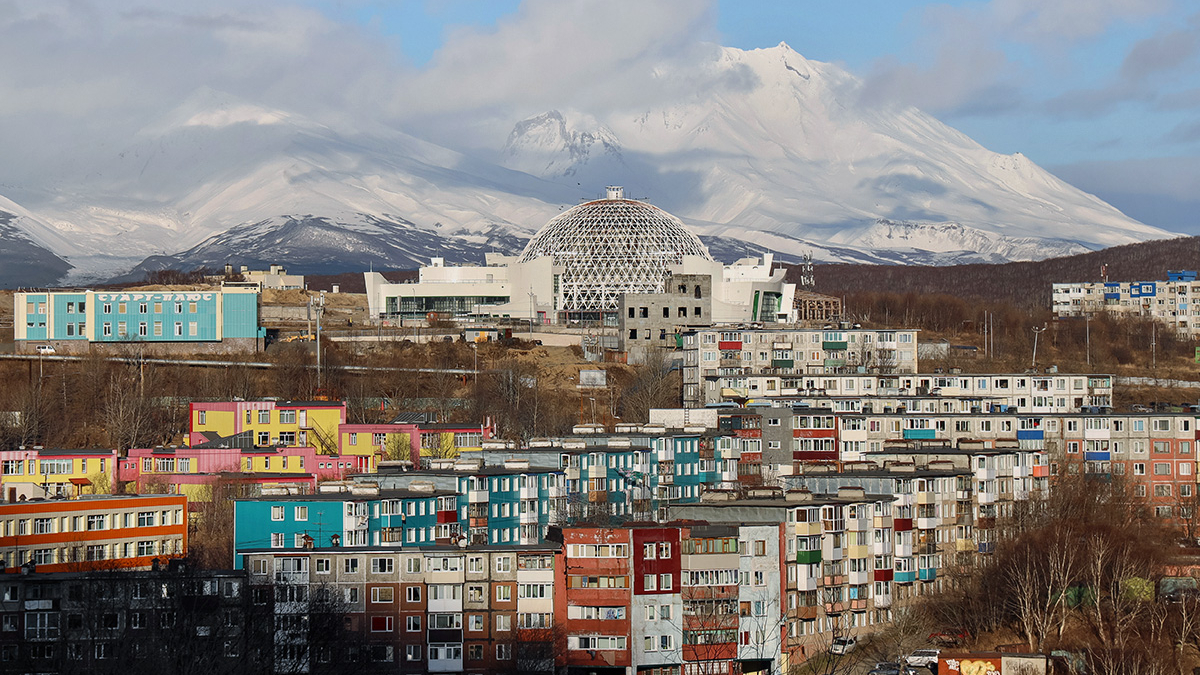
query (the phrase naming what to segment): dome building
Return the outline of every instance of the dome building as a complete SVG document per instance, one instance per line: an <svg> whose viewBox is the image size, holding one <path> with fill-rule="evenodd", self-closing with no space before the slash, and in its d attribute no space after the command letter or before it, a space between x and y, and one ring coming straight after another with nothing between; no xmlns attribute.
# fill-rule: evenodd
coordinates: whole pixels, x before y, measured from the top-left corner
<svg viewBox="0 0 1200 675"><path fill-rule="evenodd" d="M365 273L370 318L391 324L428 319L432 315L463 320L530 322L540 324L587 324L617 327L626 299L665 293L672 276L711 280L692 298L704 301L688 310L688 325L754 321L789 322L795 285L783 283L783 271L773 269L772 256L744 259L727 266L713 259L701 240L676 217L648 203L625 198L622 187L609 186L605 198L584 202L552 218L534 235L518 257L487 253L485 265L448 265L439 257L420 269L418 283L388 283L380 273Z"/></svg>
<svg viewBox="0 0 1200 675"><path fill-rule="evenodd" d="M556 274L557 309L580 319L599 320L602 314L615 312L621 296L627 293L658 293L664 291L664 283L674 267L683 264L685 257L691 256L710 263L715 262L697 235L687 230L679 219L656 207L644 202L625 198L621 187L609 186L606 198L582 203L552 219L530 241L516 262L527 263L549 256L558 270Z"/></svg>

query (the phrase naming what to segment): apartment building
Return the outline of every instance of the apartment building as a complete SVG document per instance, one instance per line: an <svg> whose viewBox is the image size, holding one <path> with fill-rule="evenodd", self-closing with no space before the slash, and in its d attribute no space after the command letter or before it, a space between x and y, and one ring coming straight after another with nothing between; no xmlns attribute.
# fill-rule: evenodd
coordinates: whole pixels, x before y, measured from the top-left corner
<svg viewBox="0 0 1200 675"><path fill-rule="evenodd" d="M1022 412L1049 413L1080 412L1094 408L1112 408L1112 375L1080 375L1049 372L1042 374L920 374L907 376L845 375L790 377L775 375L759 375L747 377L745 391L726 392L725 399L831 408L840 412L897 409L955 412L1018 410Z"/></svg>
<svg viewBox="0 0 1200 675"><path fill-rule="evenodd" d="M557 581L563 563L560 546L440 546L419 550L372 546L352 548L334 546L295 551L247 550L242 557L252 590L261 589L262 595L275 597L276 624L291 628L275 634L276 649L290 655L289 665L303 673L336 657L339 644L313 650L314 627L288 619L309 610L315 601L331 606L345 619L346 633L339 642L360 645L365 669L418 673L491 673L502 671L552 672L557 645L554 633ZM291 604L278 602L280 597L295 599Z"/></svg>
<svg viewBox="0 0 1200 675"><path fill-rule="evenodd" d="M271 625L270 607L251 604L244 571L194 571L173 561L154 570L113 572L108 571L12 574L2 578L0 601L0 670L7 672L71 673L127 673L131 663L152 672L204 672L219 675L272 671L273 648L262 635Z"/></svg>
<svg viewBox="0 0 1200 675"><path fill-rule="evenodd" d="M1052 284L1052 309L1057 317L1079 317L1109 312L1113 315L1151 318L1185 335L1195 335L1200 328L1200 288L1196 271L1169 271L1167 281L1076 282Z"/></svg>
<svg viewBox="0 0 1200 675"><path fill-rule="evenodd" d="M797 388L796 379L805 375L869 373L874 374L916 373L918 365L916 330L868 330L845 325L837 329L707 329L682 333L683 359L683 398L685 407L699 407L728 398L774 395L778 390L765 387ZM763 391L757 392L750 390L751 379L760 376L773 376L762 381Z"/></svg>
<svg viewBox="0 0 1200 675"><path fill-rule="evenodd" d="M27 564L42 572L71 572L102 569L149 569L159 560L186 556L188 535L186 497L179 495L100 495L72 499L33 500L0 504L0 562L11 572Z"/></svg>
<svg viewBox="0 0 1200 675"><path fill-rule="evenodd" d="M118 458L116 450L73 449L45 448L37 446L29 448L23 447L13 450L0 451L0 487L5 501L14 502L33 499L72 498L87 494L105 493L111 491Z"/></svg>

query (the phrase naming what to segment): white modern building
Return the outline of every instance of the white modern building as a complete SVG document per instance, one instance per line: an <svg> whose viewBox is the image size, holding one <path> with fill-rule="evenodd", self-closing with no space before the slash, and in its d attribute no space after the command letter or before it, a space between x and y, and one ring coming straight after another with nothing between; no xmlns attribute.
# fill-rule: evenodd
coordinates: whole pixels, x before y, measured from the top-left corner
<svg viewBox="0 0 1200 675"><path fill-rule="evenodd" d="M433 313L453 318L518 319L542 323L601 322L616 326L622 296L664 293L668 277L699 274L711 278L711 310L720 310L719 321L757 321L770 299L772 320L789 319L795 287L784 282L784 270L772 270L772 257L745 259L728 267L713 259L700 239L677 218L648 203L625 198L621 187L608 187L606 198L582 203L552 219L531 239L519 257L488 253L484 265L447 266L442 258L434 258L429 266L421 267L416 283L390 283L379 273L365 273L370 317L382 320L422 319Z"/></svg>

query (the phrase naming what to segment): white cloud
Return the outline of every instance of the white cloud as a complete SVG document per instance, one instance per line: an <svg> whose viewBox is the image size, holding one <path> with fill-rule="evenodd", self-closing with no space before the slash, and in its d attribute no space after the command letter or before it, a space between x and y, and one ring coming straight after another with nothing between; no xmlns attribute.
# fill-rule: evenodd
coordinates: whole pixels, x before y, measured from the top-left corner
<svg viewBox="0 0 1200 675"><path fill-rule="evenodd" d="M926 32L915 51L935 54L931 62L925 64L903 63L893 60L880 60L865 80L864 95L868 100L889 101L918 106L933 113L968 114L1001 112L1023 105L1020 89L1033 75L1028 64L1022 64L1009 57L1007 49L1016 43L1032 46L1031 58L1038 68L1055 67L1076 43L1105 34L1114 24L1158 14L1170 7L1170 0L992 0L988 3L952 7L940 5L922 10ZM1173 50L1146 48L1143 60L1151 68L1154 60L1171 59Z"/></svg>
<svg viewBox="0 0 1200 675"><path fill-rule="evenodd" d="M707 84L703 64L716 58L713 8L710 3L687 0L620 4L598 1L529 0L515 15L502 19L494 30L463 28L452 32L426 69L414 77L394 103L391 111L405 119L417 116L446 132L448 126L457 126L465 116L480 121L483 129L493 122L504 127L484 132L489 136L507 133L516 119L552 108L576 108L599 114L637 103L643 107L663 98L679 95L680 89L694 91ZM437 123L437 116L451 115L451 125Z"/></svg>

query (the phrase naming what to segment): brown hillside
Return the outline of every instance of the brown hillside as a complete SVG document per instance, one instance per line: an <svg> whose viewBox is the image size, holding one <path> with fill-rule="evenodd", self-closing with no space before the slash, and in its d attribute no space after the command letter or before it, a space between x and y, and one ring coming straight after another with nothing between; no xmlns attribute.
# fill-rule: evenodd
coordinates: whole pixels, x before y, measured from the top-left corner
<svg viewBox="0 0 1200 675"><path fill-rule="evenodd" d="M1099 281L1101 264L1108 264L1108 275L1111 280L1165 280L1168 270L1200 268L1200 237L1187 237L1125 245L1073 256L1030 262L961 265L940 267L833 264L816 266L817 291L834 295L865 291L887 291L895 293L948 294L966 298L1005 302L1028 308L1049 306L1051 285L1055 282ZM796 281L798 267L789 269L789 280Z"/></svg>

